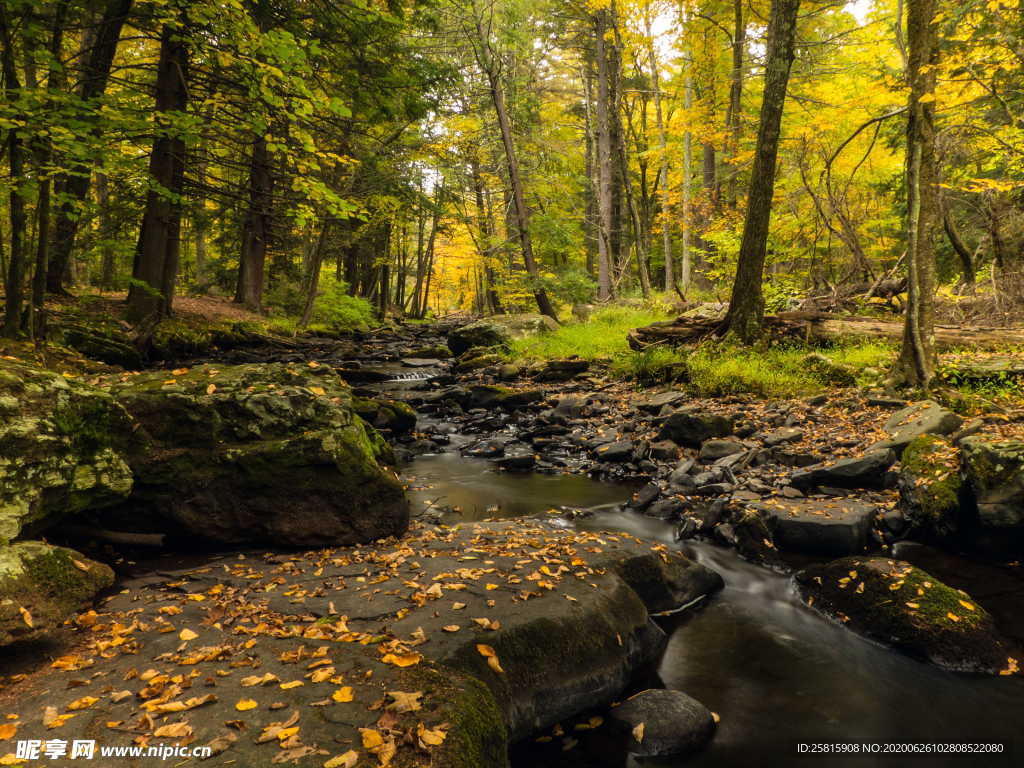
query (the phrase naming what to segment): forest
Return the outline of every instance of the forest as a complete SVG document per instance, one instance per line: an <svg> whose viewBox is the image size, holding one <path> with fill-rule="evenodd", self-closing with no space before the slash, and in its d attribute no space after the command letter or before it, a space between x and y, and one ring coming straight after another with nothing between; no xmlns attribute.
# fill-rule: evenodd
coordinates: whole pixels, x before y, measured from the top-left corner
<svg viewBox="0 0 1024 768"><path fill-rule="evenodd" d="M0 765L292 765L322 768L598 768L825 764L1011 766L1024 749L1024 350L1024 6L1020 0L14 0L0 3Z"/></svg>

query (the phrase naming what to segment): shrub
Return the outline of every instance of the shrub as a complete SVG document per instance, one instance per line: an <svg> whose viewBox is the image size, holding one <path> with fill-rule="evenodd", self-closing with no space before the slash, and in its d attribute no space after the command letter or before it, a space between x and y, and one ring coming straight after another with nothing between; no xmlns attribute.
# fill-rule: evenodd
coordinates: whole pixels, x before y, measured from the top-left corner
<svg viewBox="0 0 1024 768"><path fill-rule="evenodd" d="M335 332L343 332L368 328L374 319L373 306L365 299L348 295L348 285L342 281L330 281L323 289L314 302L313 321L326 327Z"/></svg>

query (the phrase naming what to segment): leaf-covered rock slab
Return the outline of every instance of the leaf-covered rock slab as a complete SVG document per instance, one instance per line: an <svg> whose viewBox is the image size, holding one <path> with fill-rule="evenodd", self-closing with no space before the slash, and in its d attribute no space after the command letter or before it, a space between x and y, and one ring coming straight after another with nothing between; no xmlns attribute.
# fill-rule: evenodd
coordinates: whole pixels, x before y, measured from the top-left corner
<svg viewBox="0 0 1024 768"><path fill-rule="evenodd" d="M905 562L878 557L850 557L808 567L796 574L795 581L802 599L810 606L840 621L855 632L947 669L995 674L1015 672L1021 655L998 631L990 615L967 594L947 586L924 571Z"/></svg>
<svg viewBox="0 0 1024 768"><path fill-rule="evenodd" d="M354 752L360 766L505 766L508 742L619 697L634 672L654 659L665 638L648 613L672 608L721 587L721 578L675 551L625 535L569 531L518 520L445 529L416 527L406 538L369 545L304 552L214 558L205 564L130 580L97 610L77 617L82 642L71 652L0 692L0 711L13 714L18 738L99 738L103 744L209 744L239 766L319 766Z"/></svg>

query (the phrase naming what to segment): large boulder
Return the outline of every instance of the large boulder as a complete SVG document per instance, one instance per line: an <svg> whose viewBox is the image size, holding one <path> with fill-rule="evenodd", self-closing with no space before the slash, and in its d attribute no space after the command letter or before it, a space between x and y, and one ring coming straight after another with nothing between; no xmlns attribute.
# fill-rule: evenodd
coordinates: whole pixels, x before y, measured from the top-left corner
<svg viewBox="0 0 1024 768"><path fill-rule="evenodd" d="M959 464L959 451L947 439L934 435L922 435L911 441L904 450L900 461L899 488L902 511L905 519L921 534L928 537L943 538L953 534L959 529L962 481Z"/></svg>
<svg viewBox="0 0 1024 768"><path fill-rule="evenodd" d="M838 620L856 632L947 669L995 674L1014 667L1015 649L997 630L991 616L966 593L949 587L924 571L906 562L879 557L849 557L822 564L813 565L796 574L795 581L802 599L810 606Z"/></svg>
<svg viewBox="0 0 1024 768"><path fill-rule="evenodd" d="M382 398L366 398L354 397L352 401L354 411L365 421L376 429L385 430L393 436L405 435L412 432L416 427L418 416L415 410L406 403Z"/></svg>
<svg viewBox="0 0 1024 768"><path fill-rule="evenodd" d="M115 445L114 435L128 432L130 421L123 409L108 393L57 373L8 360L0 360L0 544L44 530L68 515L113 504L126 497L132 488L132 474Z"/></svg>
<svg viewBox="0 0 1024 768"><path fill-rule="evenodd" d="M733 423L731 418L721 415L692 410L680 410L670 415L663 423L658 434L658 440L668 439L682 446L695 447L700 447L704 441L714 438L721 438L731 435L733 430Z"/></svg>
<svg viewBox="0 0 1024 768"><path fill-rule="evenodd" d="M515 338L521 338L555 330L559 327L557 322L546 316L534 313L492 316L451 330L446 341L453 354L460 355L474 347L491 347L504 344Z"/></svg>
<svg viewBox="0 0 1024 768"><path fill-rule="evenodd" d="M364 542L405 532L410 509L399 481L376 460L387 455L387 444L355 413L350 389L335 372L323 367L264 364L221 367L212 366L136 375L115 385L116 397L139 426L127 451L136 482L130 507L118 508L120 523L228 544L265 542L283 546L309 546Z"/></svg>
<svg viewBox="0 0 1024 768"><path fill-rule="evenodd" d="M790 484L797 489L805 490L820 486L853 489L867 488L880 489L886 486L888 469L894 464L896 457L891 449L871 450L861 456L844 458L834 462L815 464L793 473L790 478Z"/></svg>
<svg viewBox="0 0 1024 768"><path fill-rule="evenodd" d="M666 638L649 614L672 609L722 586L719 576L665 546L612 534L571 531L519 520L448 528L416 527L402 540L283 556L217 558L203 565L123 584L124 590L103 604L76 653L62 658L15 701L2 704L20 739L47 738L44 708L53 707L56 716L78 713L60 726L61 739L89 738L100 727L108 744L129 744L139 736L161 743L216 744L224 753L218 760L261 768L280 763L317 768L353 748L361 765L375 765L394 746L393 765L427 764L441 768L505 767L507 744L620 697L635 674L657 659ZM261 738L276 723L292 730L282 736ZM116 720L127 727L104 728Z"/></svg>
<svg viewBox="0 0 1024 768"><path fill-rule="evenodd" d="M863 552L869 541L869 533L878 510L871 504L850 499L796 499L773 499L751 505L766 521L772 533L775 544L784 551L837 557Z"/></svg>
<svg viewBox="0 0 1024 768"><path fill-rule="evenodd" d="M1018 535L1024 534L1024 441L999 439L979 435L966 438L961 442L963 472L976 500L979 525L994 531L1001 530Z"/></svg>
<svg viewBox="0 0 1024 768"><path fill-rule="evenodd" d="M924 400L910 405L894 413L886 422L885 429L891 436L873 446L868 450L879 450L892 449L898 458L907 446L916 438L924 434L949 435L957 431L964 422L961 417L932 400Z"/></svg>
<svg viewBox="0 0 1024 768"><path fill-rule="evenodd" d="M609 718L611 725L625 737L628 751L640 757L656 757L688 754L697 751L707 743L714 734L715 722L713 715L702 703L680 691L657 689L651 689L635 694L610 712Z"/></svg>
<svg viewBox="0 0 1024 768"><path fill-rule="evenodd" d="M18 641L39 639L51 633L75 612L89 603L102 590L112 585L115 576L109 567L91 560L72 550L35 541L20 541L12 545L0 545L0 647Z"/></svg>

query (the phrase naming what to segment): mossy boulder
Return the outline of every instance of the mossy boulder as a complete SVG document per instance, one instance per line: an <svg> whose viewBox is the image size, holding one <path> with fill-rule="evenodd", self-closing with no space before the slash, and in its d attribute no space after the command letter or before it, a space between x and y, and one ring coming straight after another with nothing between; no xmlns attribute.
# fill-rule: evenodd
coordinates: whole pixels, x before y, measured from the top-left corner
<svg viewBox="0 0 1024 768"><path fill-rule="evenodd" d="M352 401L354 410L361 418L376 429L385 430L394 436L405 435L415 430L418 416L416 411L406 403L382 398L367 398L353 397Z"/></svg>
<svg viewBox="0 0 1024 768"><path fill-rule="evenodd" d="M493 366L500 365L505 359L499 354L489 353L471 356L467 353L456 362L452 370L457 373L467 373Z"/></svg>
<svg viewBox="0 0 1024 768"><path fill-rule="evenodd" d="M116 511L120 523L228 544L266 542L288 546L313 546L363 542L404 532L408 523L408 504L397 478L377 462L384 453L379 436L354 410L351 391L333 370L321 366L264 364L220 367L209 366L135 375L113 385L115 396L139 426L127 456L137 481L131 504Z"/></svg>
<svg viewBox="0 0 1024 768"><path fill-rule="evenodd" d="M920 533L927 537L944 538L954 534L959 529L962 482L959 464L959 451L945 438L934 435L923 435L914 439L905 449L902 455L899 477L899 489L902 509L906 520Z"/></svg>
<svg viewBox="0 0 1024 768"><path fill-rule="evenodd" d="M1011 666L1008 660L1019 656L1009 641L1000 635L991 616L966 593L949 587L924 571L906 562L877 557L850 557L808 567L796 574L795 581L801 598L810 606L841 622L855 632L947 669L995 674Z"/></svg>
<svg viewBox="0 0 1024 768"><path fill-rule="evenodd" d="M1024 541L1024 440L1002 440L980 435L966 438L961 442L962 456L962 470L976 500L978 521L982 527L1011 534Z"/></svg>
<svg viewBox="0 0 1024 768"><path fill-rule="evenodd" d="M14 361L0 360L0 544L46 529L68 515L113 504L126 497L132 488L132 473L117 449L115 435L129 432L130 419L121 406L107 393L73 378Z"/></svg>
<svg viewBox="0 0 1024 768"><path fill-rule="evenodd" d="M459 356L474 347L488 347L506 344L512 339L527 337L556 330L559 326L557 322L551 318L537 313L521 313L523 314L502 315L486 318L454 329L448 334L447 343L452 353Z"/></svg>
<svg viewBox="0 0 1024 768"><path fill-rule="evenodd" d="M815 352L806 355L801 359L802 368L816 378L826 384L837 386L853 386L856 382L856 374L852 369L836 363L830 358L823 354Z"/></svg>
<svg viewBox="0 0 1024 768"><path fill-rule="evenodd" d="M108 566L91 560L72 550L35 541L22 541L8 546L0 546L0 647L18 641L39 639L49 634L76 611L91 602L97 593L113 584L114 574Z"/></svg>
<svg viewBox="0 0 1024 768"><path fill-rule="evenodd" d="M116 320L95 315L88 316L56 315L46 330L49 340L76 350L87 358L133 370L141 368L144 362L142 354L133 341L129 328L124 324Z"/></svg>

